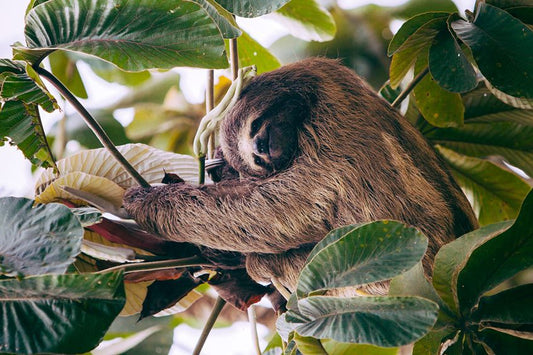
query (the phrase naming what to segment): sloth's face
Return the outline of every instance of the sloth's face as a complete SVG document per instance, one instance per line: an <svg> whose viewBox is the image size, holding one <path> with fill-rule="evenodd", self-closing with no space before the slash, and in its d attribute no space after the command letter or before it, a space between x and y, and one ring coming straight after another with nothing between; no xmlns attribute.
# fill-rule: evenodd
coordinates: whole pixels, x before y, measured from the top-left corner
<svg viewBox="0 0 533 355"><path fill-rule="evenodd" d="M238 148L239 154L247 169L247 173L253 176L263 177L271 175L287 168L292 161L297 151L297 128L292 124L293 120L288 119L284 113L277 113L271 116L269 115L263 115L253 119L248 119L241 131L239 135L238 144Z"/></svg>

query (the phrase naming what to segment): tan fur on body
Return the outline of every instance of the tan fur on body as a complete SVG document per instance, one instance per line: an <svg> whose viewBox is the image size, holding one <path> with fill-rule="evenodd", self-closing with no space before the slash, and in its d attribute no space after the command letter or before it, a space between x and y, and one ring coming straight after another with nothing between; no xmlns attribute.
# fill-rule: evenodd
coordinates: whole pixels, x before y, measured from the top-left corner
<svg viewBox="0 0 533 355"><path fill-rule="evenodd" d="M413 127L352 72L335 61L316 58L296 63L257 77L245 88L237 104L222 124L220 141L223 154L230 167L237 171L242 178L222 181L213 185L197 186L181 183L148 189L136 188L127 191L124 201L126 210L143 226L168 239L202 245L212 248L246 253L248 273L256 280L269 281L273 276L293 291L298 273L313 245L324 237L331 229L345 225L381 219L399 220L419 228L429 239L428 253L424 259L425 273L430 274L433 259L440 246L478 226L473 213L465 197L433 150ZM297 149L288 167L265 173L250 159L250 142L243 142L249 134L250 122L260 117L285 122L289 116L297 138Z"/></svg>

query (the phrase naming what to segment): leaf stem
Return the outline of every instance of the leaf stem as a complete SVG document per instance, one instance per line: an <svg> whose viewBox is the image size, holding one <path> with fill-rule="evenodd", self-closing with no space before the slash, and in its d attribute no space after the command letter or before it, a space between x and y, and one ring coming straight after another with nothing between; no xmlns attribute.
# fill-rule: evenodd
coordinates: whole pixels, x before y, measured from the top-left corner
<svg viewBox="0 0 533 355"><path fill-rule="evenodd" d="M248 320L250 324L251 329L252 341L257 355L261 355L261 351L260 349L258 336L256 319L255 306L253 304L249 306L247 311L248 315Z"/></svg>
<svg viewBox="0 0 533 355"><path fill-rule="evenodd" d="M238 75L239 64L238 51L237 42L237 38L233 38L229 40L230 58L232 77L234 81L237 79Z"/></svg>
<svg viewBox="0 0 533 355"><path fill-rule="evenodd" d="M175 268L181 268L202 266L206 266L206 262L203 258L196 256L186 258L157 261L136 263L128 263L105 269L97 272L98 273L106 273L112 271L120 270L124 270L125 274L134 272L163 270Z"/></svg>
<svg viewBox="0 0 533 355"><path fill-rule="evenodd" d="M426 67L425 69L420 72L398 96L391 105L396 108L400 106L401 102L407 97L414 88L429 72L429 67Z"/></svg>
<svg viewBox="0 0 533 355"><path fill-rule="evenodd" d="M200 337L193 352L193 355L199 355L211 330L212 330L214 324L226 303L226 301L219 296L216 300L215 304L209 317L203 329Z"/></svg>
<svg viewBox="0 0 533 355"><path fill-rule="evenodd" d="M35 66L34 68L37 73L49 81L61 94L80 114L89 127L97 137L101 143L122 166L139 185L143 187L150 187L150 185L133 167L117 149L106 133L100 125L77 99L54 75L43 68L39 66Z"/></svg>

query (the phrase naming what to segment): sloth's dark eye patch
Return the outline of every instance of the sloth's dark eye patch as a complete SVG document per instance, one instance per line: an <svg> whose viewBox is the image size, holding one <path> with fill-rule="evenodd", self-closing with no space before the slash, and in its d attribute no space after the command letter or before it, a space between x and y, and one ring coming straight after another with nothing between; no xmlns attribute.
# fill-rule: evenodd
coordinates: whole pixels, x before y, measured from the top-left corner
<svg viewBox="0 0 533 355"><path fill-rule="evenodd" d="M265 166L265 162L258 156L254 155L254 163L257 165L262 167Z"/></svg>
<svg viewBox="0 0 533 355"><path fill-rule="evenodd" d="M261 128L265 119L265 118L266 117L262 116L256 119L251 123L251 126L250 137L254 137Z"/></svg>

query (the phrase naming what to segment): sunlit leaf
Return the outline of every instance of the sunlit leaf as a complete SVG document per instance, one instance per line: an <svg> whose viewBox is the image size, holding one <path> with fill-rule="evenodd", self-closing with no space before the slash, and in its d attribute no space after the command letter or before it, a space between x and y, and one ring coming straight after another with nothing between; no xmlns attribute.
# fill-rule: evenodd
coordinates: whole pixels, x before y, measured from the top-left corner
<svg viewBox="0 0 533 355"><path fill-rule="evenodd" d="M242 35L237 39L239 58L239 66L244 67L254 65L257 67L257 73L261 73L270 71L276 69L281 66L281 65L277 58L265 48L243 31Z"/></svg>
<svg viewBox="0 0 533 355"><path fill-rule="evenodd" d="M448 18L449 14L445 12L426 12L413 17L403 23L399 30L398 30L389 44L387 52L389 56L393 55L417 30L430 21L437 19L441 19Z"/></svg>
<svg viewBox="0 0 533 355"><path fill-rule="evenodd" d="M151 184L161 182L165 172L177 174L186 181L193 183L198 183L198 164L194 157L176 154L159 150L143 144L126 144L117 148L140 174ZM136 183L116 161L106 149L101 148L81 152L63 159L57 163L58 169L63 176L73 172L81 172L111 180L123 189L136 186ZM36 194L40 194L49 185L59 177L52 169L47 169L39 177L35 186Z"/></svg>
<svg viewBox="0 0 533 355"><path fill-rule="evenodd" d="M446 27L446 17L439 17L425 23L406 39L396 51L393 56L389 71L390 73L390 84L393 89L397 87L405 76L413 66L415 62L421 53L423 49L427 49L431 44L433 39L442 29Z"/></svg>
<svg viewBox="0 0 533 355"><path fill-rule="evenodd" d="M332 40L335 35L336 31L336 24L331 14L315 0L292 0L275 12L269 15L284 27L292 35L298 38L308 41L318 41L320 42Z"/></svg>
<svg viewBox="0 0 533 355"><path fill-rule="evenodd" d="M75 95L84 99L88 97L85 87L77 67L76 60L74 60L69 56L67 52L57 51L49 55L49 61L52 73L56 76L56 78L60 81Z"/></svg>
<svg viewBox="0 0 533 355"><path fill-rule="evenodd" d="M451 26L459 38L470 47L480 70L490 83L500 90L513 96L520 97L533 98L533 47L533 31L520 21L506 12L491 5L480 2L473 22L467 22L463 20L452 22Z"/></svg>
<svg viewBox="0 0 533 355"><path fill-rule="evenodd" d="M83 229L78 219L66 206L58 204L40 205L33 207L34 201L26 198L5 197L0 199L0 255L0 273L14 275L37 275L49 273L64 273L80 250L81 240L83 236Z"/></svg>
<svg viewBox="0 0 533 355"><path fill-rule="evenodd" d="M67 275L46 275L20 279L0 280L0 316L3 325L0 331L0 344L3 344L2 351L10 353L84 353L98 345L112 321L118 314L124 305L125 300L121 272L103 274Z"/></svg>
<svg viewBox="0 0 533 355"><path fill-rule="evenodd" d="M190 1L182 1L120 0L112 2L105 0L55 0L45 2L33 8L26 17L25 35L28 48L16 48L19 53L36 53L40 59L58 49L85 53L93 55L110 62L125 70L138 71L150 68L170 68L178 66L187 66L211 68L223 68L227 66L223 40L217 25L202 6Z"/></svg>
<svg viewBox="0 0 533 355"><path fill-rule="evenodd" d="M393 348L387 347L387 348L366 344L341 343L330 339L322 339L321 343L323 347L326 351L328 355L348 355L353 354L376 355L398 355L398 348Z"/></svg>
<svg viewBox="0 0 533 355"><path fill-rule="evenodd" d="M69 200L77 205L86 205L87 203L74 196L62 189L63 185L69 187L79 190L85 191L103 198L111 203L118 208L122 205L122 200L125 190L111 180L103 177L92 175L81 172L73 172L64 175L54 180L39 194L35 198L37 203L47 203L59 201L63 199Z"/></svg>
<svg viewBox="0 0 533 355"><path fill-rule="evenodd" d="M126 301L125 305L120 314L120 316L125 316L134 315L140 313L142 309L142 305L146 297L149 285L151 285L154 281L147 281L143 282L124 282L124 285Z"/></svg>

